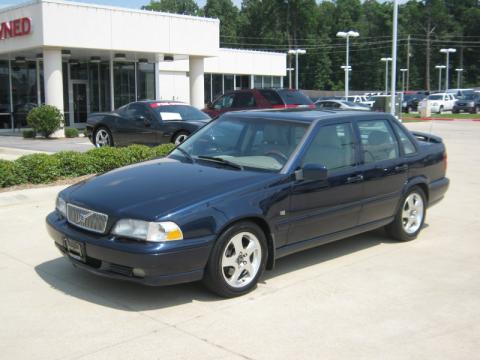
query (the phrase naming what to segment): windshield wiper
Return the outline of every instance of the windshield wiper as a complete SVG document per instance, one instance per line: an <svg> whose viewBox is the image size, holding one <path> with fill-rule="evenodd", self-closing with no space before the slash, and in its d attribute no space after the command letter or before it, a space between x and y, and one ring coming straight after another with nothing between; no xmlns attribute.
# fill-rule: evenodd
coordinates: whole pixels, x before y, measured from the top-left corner
<svg viewBox="0 0 480 360"><path fill-rule="evenodd" d="M179 150L191 163L195 163L195 161L193 157L186 151L180 147L177 147L176 150Z"/></svg>
<svg viewBox="0 0 480 360"><path fill-rule="evenodd" d="M207 160L225 165L241 170L245 169L243 167L243 166L227 160L220 157L208 156L201 155L197 157L204 160Z"/></svg>

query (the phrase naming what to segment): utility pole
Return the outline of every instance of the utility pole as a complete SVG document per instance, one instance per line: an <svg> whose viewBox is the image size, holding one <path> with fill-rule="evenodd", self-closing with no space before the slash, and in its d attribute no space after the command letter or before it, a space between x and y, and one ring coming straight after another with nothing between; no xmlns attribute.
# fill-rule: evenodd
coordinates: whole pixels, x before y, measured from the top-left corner
<svg viewBox="0 0 480 360"><path fill-rule="evenodd" d="M409 83L410 65L410 59L411 55L410 51L410 42L411 36L409 33L407 40L407 54L406 65L407 63L406 70L407 68L406 75L406 89L408 92L409 88ZM405 92L405 87L404 90Z"/></svg>
<svg viewBox="0 0 480 360"><path fill-rule="evenodd" d="M425 80L425 89L430 92L430 79L431 57L431 35L434 33L435 27L431 28L431 16L429 13L427 20L427 27L425 28L426 36L426 59Z"/></svg>

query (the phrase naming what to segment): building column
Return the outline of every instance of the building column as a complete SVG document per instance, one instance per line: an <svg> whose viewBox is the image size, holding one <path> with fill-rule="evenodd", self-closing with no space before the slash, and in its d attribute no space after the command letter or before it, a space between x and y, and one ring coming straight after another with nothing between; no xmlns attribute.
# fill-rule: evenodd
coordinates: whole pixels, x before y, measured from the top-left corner
<svg viewBox="0 0 480 360"><path fill-rule="evenodd" d="M62 114L64 113L63 81L62 74L62 55L60 49L43 49L43 56L44 80L45 104L54 106L59 109ZM63 124L60 129L51 135L54 137L64 137Z"/></svg>
<svg viewBox="0 0 480 360"><path fill-rule="evenodd" d="M204 58L200 57L194 57L190 56L189 61L189 70L190 92L190 103L191 105L200 109L204 107Z"/></svg>
<svg viewBox="0 0 480 360"><path fill-rule="evenodd" d="M155 74L155 98L156 100L160 100L161 99L160 88L160 71L159 60L156 60L154 68Z"/></svg>

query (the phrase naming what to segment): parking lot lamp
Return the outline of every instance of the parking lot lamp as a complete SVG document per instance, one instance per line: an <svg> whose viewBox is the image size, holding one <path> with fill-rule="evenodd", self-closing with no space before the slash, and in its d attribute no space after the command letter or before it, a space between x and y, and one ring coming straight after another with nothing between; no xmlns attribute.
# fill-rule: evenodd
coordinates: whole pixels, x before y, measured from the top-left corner
<svg viewBox="0 0 480 360"><path fill-rule="evenodd" d="M384 61L386 66L385 71L385 94L388 95L388 63L392 61L392 58L390 57L383 57L380 59L383 63Z"/></svg>
<svg viewBox="0 0 480 360"><path fill-rule="evenodd" d="M292 71L295 69L291 67L286 68L287 72L288 70L289 76L289 89L293 88L292 87Z"/></svg>
<svg viewBox="0 0 480 360"><path fill-rule="evenodd" d="M338 37L345 38L346 40L346 65L345 63L346 68L349 68L349 38L352 37L358 37L359 33L351 30L346 32L342 31L337 32L336 36ZM347 101L349 90L349 71L351 71L351 67L349 70L345 70L345 98Z"/></svg>
<svg viewBox="0 0 480 360"><path fill-rule="evenodd" d="M455 70L457 73L457 87L459 90L461 83L461 73L465 70L462 68L456 68Z"/></svg>
<svg viewBox="0 0 480 360"><path fill-rule="evenodd" d="M436 65L435 68L439 70L439 82L438 87L439 85L439 91L441 91L441 83L442 73L442 69L444 69L447 67L444 65Z"/></svg>
<svg viewBox="0 0 480 360"><path fill-rule="evenodd" d="M304 49L292 49L288 51L288 55L289 54L295 55L295 62L296 60L295 67L295 87L298 91L298 82L299 78L298 69L299 68L298 61L298 55L301 55L306 54L306 50Z"/></svg>
<svg viewBox="0 0 480 360"><path fill-rule="evenodd" d="M405 92L405 73L409 70L405 68L401 68L400 70L402 74L402 92Z"/></svg>
<svg viewBox="0 0 480 360"><path fill-rule="evenodd" d="M441 53L445 53L446 55L446 78L445 91L447 92L449 88L449 54L451 53L455 53L456 51L456 49L452 48L444 48L440 50Z"/></svg>

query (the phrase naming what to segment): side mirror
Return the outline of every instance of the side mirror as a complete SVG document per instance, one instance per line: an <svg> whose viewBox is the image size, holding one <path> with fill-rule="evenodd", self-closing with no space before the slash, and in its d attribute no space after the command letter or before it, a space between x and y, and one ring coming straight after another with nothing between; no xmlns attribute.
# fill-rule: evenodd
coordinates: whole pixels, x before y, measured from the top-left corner
<svg viewBox="0 0 480 360"><path fill-rule="evenodd" d="M304 165L302 169L296 171L295 176L296 180L319 181L328 179L328 171L325 165L318 164L314 164L310 163Z"/></svg>
<svg viewBox="0 0 480 360"><path fill-rule="evenodd" d="M213 105L211 101L208 101L206 105L207 108L209 109L213 109Z"/></svg>

